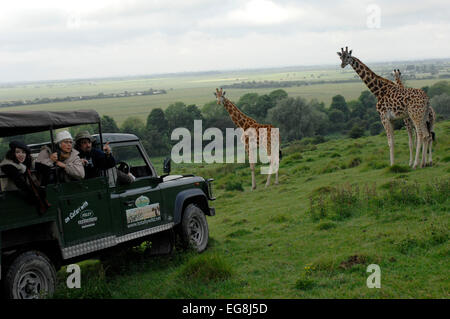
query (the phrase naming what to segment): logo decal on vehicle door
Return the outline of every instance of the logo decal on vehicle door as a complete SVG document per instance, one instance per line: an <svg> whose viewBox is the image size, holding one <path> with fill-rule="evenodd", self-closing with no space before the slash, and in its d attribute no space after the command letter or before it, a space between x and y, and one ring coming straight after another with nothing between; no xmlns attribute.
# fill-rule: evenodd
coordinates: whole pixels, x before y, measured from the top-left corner
<svg viewBox="0 0 450 319"><path fill-rule="evenodd" d="M156 204L146 205L142 207L138 207L131 209L126 210L127 224L127 228L143 225L152 222L156 221L161 220L160 211L160 207L159 203L154 203Z"/></svg>
<svg viewBox="0 0 450 319"><path fill-rule="evenodd" d="M80 213L80 217L78 221L78 223L81 227L82 229L90 227L95 226L96 223L98 219L94 214L92 210L86 210Z"/></svg>
<svg viewBox="0 0 450 319"><path fill-rule="evenodd" d="M138 207L143 207L150 204L150 201L148 197L144 196L141 196L137 198L135 202L135 206Z"/></svg>

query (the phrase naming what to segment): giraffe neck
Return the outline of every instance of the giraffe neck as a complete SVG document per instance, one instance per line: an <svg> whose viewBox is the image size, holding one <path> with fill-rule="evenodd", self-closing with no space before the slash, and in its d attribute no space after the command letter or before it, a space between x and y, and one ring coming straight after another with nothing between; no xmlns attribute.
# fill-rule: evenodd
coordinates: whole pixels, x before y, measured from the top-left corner
<svg viewBox="0 0 450 319"><path fill-rule="evenodd" d="M353 57L352 60L351 65L355 71L373 94L378 98L382 96L386 93L386 87L393 84L393 82L383 78L379 76L357 58Z"/></svg>
<svg viewBox="0 0 450 319"><path fill-rule="evenodd" d="M404 86L401 80L400 76L396 75L395 78L396 84L402 87L404 87Z"/></svg>
<svg viewBox="0 0 450 319"><path fill-rule="evenodd" d="M229 113L230 117L237 127L241 127L244 131L249 128L252 124L256 123L256 121L248 116L246 115L235 106L231 101L226 98L223 98L223 104L228 113Z"/></svg>

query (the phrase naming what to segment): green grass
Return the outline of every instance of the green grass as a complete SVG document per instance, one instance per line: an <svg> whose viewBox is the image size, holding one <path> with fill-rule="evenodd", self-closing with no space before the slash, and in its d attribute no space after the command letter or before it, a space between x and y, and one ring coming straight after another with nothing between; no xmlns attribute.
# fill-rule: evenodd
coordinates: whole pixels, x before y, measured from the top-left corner
<svg viewBox="0 0 450 319"><path fill-rule="evenodd" d="M250 170L246 164L173 164L173 174L194 173L202 176L215 178L216 216L208 218L210 233L210 245L202 255L176 250L171 256L147 257L144 249L131 249L108 262L88 261L82 263L82 289L70 292L61 282L58 291L59 298L207 298L449 298L450 288L449 270L450 262L449 228L450 196L450 163L447 158L450 147L450 121L436 124L437 143L433 147L434 166L415 170L406 169L409 158L407 134L404 130L395 131L396 141L395 155L397 168L389 169L389 152L385 136L375 136L352 139L331 140L303 150L295 143L282 151L290 156L290 161L280 161L280 184L264 188L266 176L257 174L257 190L251 191ZM366 287L367 266L374 263L381 267L381 289L370 289ZM230 181L241 183L243 190L227 190L225 185ZM67 278L63 268L57 275L62 279Z"/></svg>

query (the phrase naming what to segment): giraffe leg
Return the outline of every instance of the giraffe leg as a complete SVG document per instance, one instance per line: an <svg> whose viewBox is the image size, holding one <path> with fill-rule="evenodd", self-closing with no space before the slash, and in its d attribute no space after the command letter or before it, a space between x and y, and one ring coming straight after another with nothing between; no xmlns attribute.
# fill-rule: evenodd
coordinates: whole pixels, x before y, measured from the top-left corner
<svg viewBox="0 0 450 319"><path fill-rule="evenodd" d="M416 151L415 160L412 168L415 169L416 169L419 162L419 158L422 145L423 141L423 135L421 129L417 129L416 127L417 140Z"/></svg>
<svg viewBox="0 0 450 319"><path fill-rule="evenodd" d="M273 173L269 173L267 179L265 186L267 188L270 184L271 174Z"/></svg>
<svg viewBox="0 0 450 319"><path fill-rule="evenodd" d="M250 163L251 172L252 182L252 190L255 190L256 188L255 171L255 163Z"/></svg>
<svg viewBox="0 0 450 319"><path fill-rule="evenodd" d="M427 154L428 144L428 136L424 137L423 136L422 153L421 168L425 167L426 165Z"/></svg>
<svg viewBox="0 0 450 319"><path fill-rule="evenodd" d="M275 169L275 185L278 185L279 181L278 178L279 164L280 160L279 162L279 157L275 155L275 163L274 161Z"/></svg>
<svg viewBox="0 0 450 319"><path fill-rule="evenodd" d="M430 141L430 137L431 137L429 133L428 128L425 123L421 123L422 139L422 157L420 167L425 167L427 163L428 146Z"/></svg>
<svg viewBox="0 0 450 319"><path fill-rule="evenodd" d="M407 119L404 120L405 127L407 131L408 135L409 145L410 158L409 163L410 168L413 164L413 148L414 150L413 141L413 129L411 121L408 117Z"/></svg>
<svg viewBox="0 0 450 319"><path fill-rule="evenodd" d="M429 139L429 158L428 165L431 166L432 166L432 147L433 141L431 136Z"/></svg>
<svg viewBox="0 0 450 319"><path fill-rule="evenodd" d="M271 175L273 174L273 158L274 157L270 156L270 163L268 175L267 180L265 186L266 187L268 187L270 184Z"/></svg>
<svg viewBox="0 0 450 319"><path fill-rule="evenodd" d="M429 140L428 145L428 161L427 165L430 166L432 166L432 148L434 132L433 125L434 127L434 117L433 119L431 112L429 116L429 121L427 122L427 126L429 135L428 140Z"/></svg>
<svg viewBox="0 0 450 319"><path fill-rule="evenodd" d="M391 166L394 165L394 136L392 123L387 118L383 116L382 119L382 123L385 129L387 135L389 148L390 150L390 164Z"/></svg>

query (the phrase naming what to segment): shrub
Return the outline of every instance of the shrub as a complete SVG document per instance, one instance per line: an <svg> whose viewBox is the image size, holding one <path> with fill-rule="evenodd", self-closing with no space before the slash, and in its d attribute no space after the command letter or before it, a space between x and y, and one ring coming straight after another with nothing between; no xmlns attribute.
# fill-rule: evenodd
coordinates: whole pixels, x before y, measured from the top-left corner
<svg viewBox="0 0 450 319"><path fill-rule="evenodd" d="M333 158L340 157L342 156L340 154L335 152L336 153L332 153L329 157Z"/></svg>
<svg viewBox="0 0 450 319"><path fill-rule="evenodd" d="M337 227L336 223L329 221L324 221L317 225L317 229L320 230L326 230L331 229Z"/></svg>
<svg viewBox="0 0 450 319"><path fill-rule="evenodd" d="M360 195L360 191L358 185L354 186L349 184L346 184L336 188L330 193L331 209L334 213L334 219L344 219L350 217L352 214L354 209L356 209L356 204L358 203Z"/></svg>
<svg viewBox="0 0 450 319"><path fill-rule="evenodd" d="M330 161L326 166L321 169L319 169L319 174L323 174L330 173L334 172L342 168L338 165L340 164L334 161Z"/></svg>
<svg viewBox="0 0 450 319"><path fill-rule="evenodd" d="M283 223L289 221L289 219L286 215L280 214L281 215L277 215L270 218L271 223L272 222L279 223Z"/></svg>
<svg viewBox="0 0 450 319"><path fill-rule="evenodd" d="M225 190L229 191L233 191L235 190L240 191L244 191L242 184L242 182L237 180L230 180L225 183Z"/></svg>
<svg viewBox="0 0 450 319"><path fill-rule="evenodd" d="M371 161L367 163L367 167L374 169L379 169L386 168L388 165L388 163L384 161Z"/></svg>
<svg viewBox="0 0 450 319"><path fill-rule="evenodd" d="M308 166L301 166L297 167L292 171L293 173L294 174L310 171L310 167Z"/></svg>
<svg viewBox="0 0 450 319"><path fill-rule="evenodd" d="M191 260L185 265L181 269L178 276L182 280L191 284L195 282L207 283L214 282L222 281L228 279L232 276L232 267L226 262L224 258L216 254L212 255L204 254L196 257Z"/></svg>
<svg viewBox="0 0 450 319"><path fill-rule="evenodd" d="M352 129L351 129L349 133L349 137L350 137L354 139L359 138L363 136L364 136L364 128L363 128L358 125L354 125Z"/></svg>
<svg viewBox="0 0 450 319"><path fill-rule="evenodd" d="M312 221L315 222L327 217L328 206L327 204L326 197L322 194L321 194L317 197L310 196L310 206L309 215Z"/></svg>
<svg viewBox="0 0 450 319"><path fill-rule="evenodd" d="M370 125L369 130L371 135L376 135L383 131L383 125L379 122L378 121L371 124Z"/></svg>
<svg viewBox="0 0 450 319"><path fill-rule="evenodd" d="M348 166L350 168L356 167L360 165L362 161L363 160L359 157L354 157L356 158L352 158L349 163Z"/></svg>
<svg viewBox="0 0 450 319"><path fill-rule="evenodd" d="M299 289L300 290L309 290L315 287L315 281L310 278L305 277L301 277L296 281L295 288Z"/></svg>
<svg viewBox="0 0 450 319"><path fill-rule="evenodd" d="M400 165L397 164L390 166L387 171L393 173L404 173L412 171L410 170L412 169L408 166Z"/></svg>

